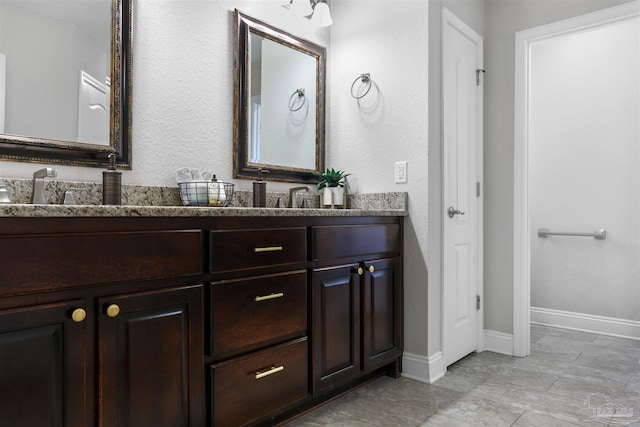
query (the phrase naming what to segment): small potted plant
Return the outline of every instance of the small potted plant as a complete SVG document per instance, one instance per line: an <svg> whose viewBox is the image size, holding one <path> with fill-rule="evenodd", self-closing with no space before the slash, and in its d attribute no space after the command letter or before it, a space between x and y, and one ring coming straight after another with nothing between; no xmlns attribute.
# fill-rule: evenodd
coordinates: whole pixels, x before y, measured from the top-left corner
<svg viewBox="0 0 640 427"><path fill-rule="evenodd" d="M346 179L350 174L345 173L344 171L327 168L325 172L316 175L322 180L317 185L317 189L323 191L322 196L322 204L325 206L345 206L345 197L344 199L345 188L348 188L348 183Z"/></svg>

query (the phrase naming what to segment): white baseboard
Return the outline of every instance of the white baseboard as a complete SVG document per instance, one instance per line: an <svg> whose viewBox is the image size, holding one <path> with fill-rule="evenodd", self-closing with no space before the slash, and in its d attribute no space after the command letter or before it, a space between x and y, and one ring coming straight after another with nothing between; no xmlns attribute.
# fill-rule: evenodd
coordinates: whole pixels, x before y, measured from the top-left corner
<svg viewBox="0 0 640 427"><path fill-rule="evenodd" d="M484 349L487 351L513 356L513 335L491 330L484 329Z"/></svg>
<svg viewBox="0 0 640 427"><path fill-rule="evenodd" d="M536 324L561 328L589 332L613 336L640 340L640 321L636 321L579 313L535 307L531 307L531 323Z"/></svg>
<svg viewBox="0 0 640 427"><path fill-rule="evenodd" d="M403 355L403 369L402 376L414 380L431 384L444 376L446 372L446 368L442 352L438 352L430 357L413 354L405 352Z"/></svg>

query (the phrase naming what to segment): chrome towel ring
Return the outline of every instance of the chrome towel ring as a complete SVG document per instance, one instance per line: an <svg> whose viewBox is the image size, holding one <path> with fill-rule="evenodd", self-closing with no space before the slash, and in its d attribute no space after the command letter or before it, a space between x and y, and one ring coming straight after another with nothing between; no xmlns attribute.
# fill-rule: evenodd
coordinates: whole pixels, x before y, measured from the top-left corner
<svg viewBox="0 0 640 427"><path fill-rule="evenodd" d="M295 112L300 110L304 105L307 101L307 100L304 87L299 89L295 90L290 97L288 104L288 107L291 112ZM297 94L298 99L302 97L302 101L299 106L300 107L294 108L295 102L295 98Z"/></svg>
<svg viewBox="0 0 640 427"><path fill-rule="evenodd" d="M351 88L351 96L356 99L360 99L367 95L371 89L372 85L372 81L370 77L370 73L363 73L353 81ZM362 95L358 96L356 91L355 95L354 93L354 88L359 79L364 85L368 85L366 90Z"/></svg>

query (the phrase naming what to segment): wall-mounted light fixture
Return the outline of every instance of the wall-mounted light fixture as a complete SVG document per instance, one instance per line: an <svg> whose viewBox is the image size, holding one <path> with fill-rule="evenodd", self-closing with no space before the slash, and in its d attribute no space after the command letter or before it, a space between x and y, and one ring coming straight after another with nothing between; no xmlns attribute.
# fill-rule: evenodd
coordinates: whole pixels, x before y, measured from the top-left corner
<svg viewBox="0 0 640 427"><path fill-rule="evenodd" d="M300 16L309 17L316 26L322 27L326 27L331 25L333 21L332 20L329 7L325 0L290 0L289 5L289 9L294 13Z"/></svg>

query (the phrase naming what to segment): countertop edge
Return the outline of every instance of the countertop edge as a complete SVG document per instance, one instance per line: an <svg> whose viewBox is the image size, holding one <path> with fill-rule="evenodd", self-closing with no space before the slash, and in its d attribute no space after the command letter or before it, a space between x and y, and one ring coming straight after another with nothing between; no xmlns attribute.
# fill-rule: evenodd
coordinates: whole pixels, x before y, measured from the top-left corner
<svg viewBox="0 0 640 427"><path fill-rule="evenodd" d="M408 216L407 209L334 209L300 208L296 209L286 208L258 208L236 207L219 208L207 207L159 206L140 206L64 205L8 204L10 205L0 205L0 218L19 217L47 218L64 217L349 217L372 216Z"/></svg>

